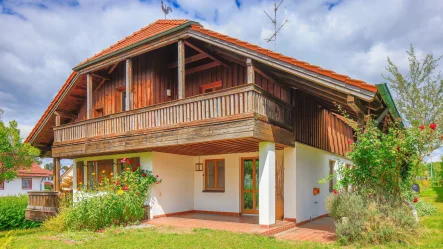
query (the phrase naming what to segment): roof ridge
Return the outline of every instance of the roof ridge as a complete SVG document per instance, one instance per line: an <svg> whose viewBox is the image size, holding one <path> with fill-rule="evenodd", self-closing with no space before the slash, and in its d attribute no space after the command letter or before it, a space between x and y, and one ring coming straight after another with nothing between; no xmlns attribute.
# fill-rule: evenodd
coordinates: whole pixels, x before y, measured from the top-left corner
<svg viewBox="0 0 443 249"><path fill-rule="evenodd" d="M261 47L255 44L250 43L212 30L206 29L204 27L195 25L191 25L192 29L209 35L216 36L220 39L222 39L232 43L237 43L237 45L253 50L257 52L265 55L294 65L334 79L342 81L349 84L357 86L364 89L372 92L376 92L378 90L374 84L370 84L362 80L354 79L348 76L337 73L332 70L326 69L316 65L310 64L304 61L298 60L289 56L275 52L271 50Z"/></svg>

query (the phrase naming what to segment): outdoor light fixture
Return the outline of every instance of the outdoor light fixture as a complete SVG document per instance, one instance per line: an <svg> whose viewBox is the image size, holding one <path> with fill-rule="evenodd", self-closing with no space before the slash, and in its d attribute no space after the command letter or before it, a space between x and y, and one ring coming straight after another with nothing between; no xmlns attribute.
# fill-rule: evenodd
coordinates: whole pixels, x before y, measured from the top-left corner
<svg viewBox="0 0 443 249"><path fill-rule="evenodd" d="M171 90L169 89L166 90L166 94L169 98L171 95Z"/></svg>
<svg viewBox="0 0 443 249"><path fill-rule="evenodd" d="M195 163L195 171L203 171L203 163L200 163L200 158L199 156L198 163Z"/></svg>

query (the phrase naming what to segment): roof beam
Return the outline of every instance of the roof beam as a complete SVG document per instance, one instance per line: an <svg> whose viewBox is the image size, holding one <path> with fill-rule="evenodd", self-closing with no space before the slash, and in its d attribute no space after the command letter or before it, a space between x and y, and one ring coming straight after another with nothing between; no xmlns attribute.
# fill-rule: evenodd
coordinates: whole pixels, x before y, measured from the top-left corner
<svg viewBox="0 0 443 249"><path fill-rule="evenodd" d="M347 98L347 103L350 108L359 115L365 115L368 111L368 109L364 106L363 105L359 99L354 97L353 95L348 95Z"/></svg>
<svg viewBox="0 0 443 249"><path fill-rule="evenodd" d="M205 59L203 58L207 58L209 57L205 54L196 54L198 55L194 55L189 57L185 59L185 64L186 64L200 60ZM168 67L169 69L174 68L178 66L178 62L176 61L174 62L169 64Z"/></svg>
<svg viewBox="0 0 443 249"><path fill-rule="evenodd" d="M91 75L105 80L109 80L111 79L107 76L99 74L101 73L94 72L96 73L91 73Z"/></svg>
<svg viewBox="0 0 443 249"><path fill-rule="evenodd" d="M115 69L119 63L118 61L117 63L113 64L110 68L108 72L108 74L112 74L112 73Z"/></svg>
<svg viewBox="0 0 443 249"><path fill-rule="evenodd" d="M186 70L186 75L189 74L204 70L217 66L221 65L219 64L221 63L215 61L213 62L199 66L197 66L197 67Z"/></svg>
<svg viewBox="0 0 443 249"><path fill-rule="evenodd" d="M77 114L76 114L72 112L63 111L57 110L56 112L55 110L55 115L61 117L67 118L71 118L72 119L77 117Z"/></svg>
<svg viewBox="0 0 443 249"><path fill-rule="evenodd" d="M374 126L376 126L377 127L381 121L385 118L389 111L389 109L387 106L377 117L374 121Z"/></svg>
<svg viewBox="0 0 443 249"><path fill-rule="evenodd" d="M227 65L219 59L212 55L206 52L194 45L188 41L184 41L185 44L198 52L202 54L204 54L211 59L226 67L227 67Z"/></svg>

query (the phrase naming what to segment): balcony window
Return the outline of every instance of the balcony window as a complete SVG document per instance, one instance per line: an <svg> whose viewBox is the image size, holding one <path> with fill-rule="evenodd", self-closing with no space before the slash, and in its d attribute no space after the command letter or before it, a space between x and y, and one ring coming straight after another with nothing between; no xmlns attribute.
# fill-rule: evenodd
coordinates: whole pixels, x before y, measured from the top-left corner
<svg viewBox="0 0 443 249"><path fill-rule="evenodd" d="M208 93L223 89L222 88L222 81L215 81L217 82L208 83L210 84L205 84L201 86L201 93Z"/></svg>

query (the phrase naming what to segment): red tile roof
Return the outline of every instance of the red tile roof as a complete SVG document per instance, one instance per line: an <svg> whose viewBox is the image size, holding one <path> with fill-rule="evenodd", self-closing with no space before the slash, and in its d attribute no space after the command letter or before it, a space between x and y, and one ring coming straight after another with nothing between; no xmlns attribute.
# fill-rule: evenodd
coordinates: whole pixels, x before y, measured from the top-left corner
<svg viewBox="0 0 443 249"><path fill-rule="evenodd" d="M117 51L119 50L135 44L148 38L152 37L161 33L172 29L189 22L190 21L185 19L183 20L171 20L165 19L167 20L158 20L139 30L121 40L91 57L80 63L75 67L78 67L86 63Z"/></svg>
<svg viewBox="0 0 443 249"><path fill-rule="evenodd" d="M21 177L43 177L52 176L53 174L53 172L52 171L41 168L37 163L33 163L31 167L32 168L23 169L19 169L18 172L18 176Z"/></svg>
<svg viewBox="0 0 443 249"><path fill-rule="evenodd" d="M306 62L295 59L291 57L280 54L267 49L262 48L256 45L251 44L216 32L206 29L199 25L192 25L192 29L199 32L210 36L219 39L223 40L228 42L254 51L259 53L291 64L311 71L344 82L364 89L373 92L377 92L376 86L365 82L360 80L353 79L345 75L342 75L330 70L324 69L318 66L312 65Z"/></svg>

